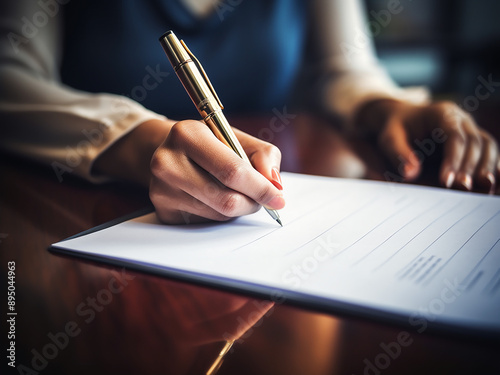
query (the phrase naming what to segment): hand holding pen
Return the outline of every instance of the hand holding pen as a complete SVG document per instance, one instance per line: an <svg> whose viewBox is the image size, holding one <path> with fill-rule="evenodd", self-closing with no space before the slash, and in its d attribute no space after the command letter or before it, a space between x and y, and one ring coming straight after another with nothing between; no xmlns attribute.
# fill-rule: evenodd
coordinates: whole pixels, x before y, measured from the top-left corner
<svg viewBox="0 0 500 375"><path fill-rule="evenodd" d="M244 159L218 137L214 137L214 129L199 121L185 120L173 125L165 142L157 150L152 158L151 169L153 175L150 188L150 195L160 220L169 223L194 223L209 220L225 220L255 212L263 205L269 211L280 210L285 205L279 173L281 154L275 146L234 129L235 136L233 141L239 144L243 153L249 160Z"/></svg>

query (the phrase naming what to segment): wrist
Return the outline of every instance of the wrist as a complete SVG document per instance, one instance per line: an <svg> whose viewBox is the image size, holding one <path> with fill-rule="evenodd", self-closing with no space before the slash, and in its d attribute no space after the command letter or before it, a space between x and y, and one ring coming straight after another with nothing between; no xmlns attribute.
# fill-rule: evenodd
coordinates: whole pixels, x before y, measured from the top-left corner
<svg viewBox="0 0 500 375"><path fill-rule="evenodd" d="M150 161L154 152L166 138L174 122L170 120L159 120L155 119L143 122L127 134L118 140L100 155L96 160L93 167L93 173L99 175L110 177L114 179L132 182L147 187L150 179Z"/></svg>
<svg viewBox="0 0 500 375"><path fill-rule="evenodd" d="M377 99L365 103L356 111L355 120L356 127L362 134L369 135L374 135L378 134L388 121L390 116L394 114L403 103L397 100L391 99Z"/></svg>

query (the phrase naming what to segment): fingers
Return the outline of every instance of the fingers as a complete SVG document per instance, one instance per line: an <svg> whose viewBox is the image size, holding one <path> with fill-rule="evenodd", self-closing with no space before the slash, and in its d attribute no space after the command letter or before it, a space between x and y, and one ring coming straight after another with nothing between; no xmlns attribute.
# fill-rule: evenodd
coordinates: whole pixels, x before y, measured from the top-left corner
<svg viewBox="0 0 500 375"><path fill-rule="evenodd" d="M469 191L494 192L500 171L499 149L496 141L491 135L479 127L470 115L451 102L440 102L427 106L416 106L406 103L397 103L387 107L390 112L385 117L386 121L378 140L380 146L393 164L398 167L398 172L406 180L414 180L419 174L422 167L409 141L422 144L430 139L434 142L443 145L443 158L439 178L441 185ZM432 151L437 148L433 144Z"/></svg>
<svg viewBox="0 0 500 375"><path fill-rule="evenodd" d="M151 161L152 180L150 186L150 196L160 219L168 223L192 223L207 220L225 220L257 211L263 205L277 210L284 206L283 194L261 174L229 148L218 140L203 123L189 120L180 122L173 126L163 146L157 149ZM263 146L246 138L246 141L254 147L253 151L257 160L271 160L277 156L258 156L270 152Z"/></svg>
<svg viewBox="0 0 500 375"><path fill-rule="evenodd" d="M413 151L408 141L408 135L403 123L398 116L390 119L387 125L379 138L379 146L385 153L393 165L398 168L398 172L406 181L411 181L417 178L421 171L421 164Z"/></svg>
<svg viewBox="0 0 500 375"><path fill-rule="evenodd" d="M194 162L213 176L225 186L240 193L250 198L259 204L270 208L277 209L283 208L284 204L283 194L265 178L262 174L255 170L253 166L243 160L235 154L233 150L224 145L209 133L212 136L204 138L202 143L199 138L192 139L192 146L190 157ZM208 128L203 130L209 132Z"/></svg>
<svg viewBox="0 0 500 375"><path fill-rule="evenodd" d="M454 187L460 188L464 190L472 190L472 177L480 156L481 142L478 138L478 133L471 118L454 104L443 103L443 104L434 106L437 111L436 116L438 121L437 126L441 126L446 131L447 137L443 150L443 160L440 175L440 180L443 185L449 188Z"/></svg>
<svg viewBox="0 0 500 375"><path fill-rule="evenodd" d="M496 183L496 176L500 176L500 163L498 146L494 139L488 132L481 130L480 135L482 139L483 150L482 155L475 172L475 181L477 181L477 186L480 191L491 193L495 193Z"/></svg>
<svg viewBox="0 0 500 375"><path fill-rule="evenodd" d="M259 209L258 204L247 197L239 195L217 182L197 166L186 161L181 168L166 168L162 165L162 171L156 174L151 184L150 191L150 196L161 221L169 223L181 223L188 224L210 220L223 221L228 220L233 217L255 212ZM241 197L241 201L234 197Z"/></svg>
<svg viewBox="0 0 500 375"><path fill-rule="evenodd" d="M155 206L157 215L160 221L171 224L191 224L205 222L212 220L217 221L226 221L232 217L226 216L200 201L191 195L181 190L175 189L160 181L151 185L150 194L152 202Z"/></svg>
<svg viewBox="0 0 500 375"><path fill-rule="evenodd" d="M283 187L280 174L279 173L281 161L281 152L277 147L267 142L262 141L238 130L239 129L234 129L234 131L244 149L245 149L250 160L254 168L268 180L279 190L283 190Z"/></svg>
<svg viewBox="0 0 500 375"><path fill-rule="evenodd" d="M445 114L442 118L441 125L448 137L444 145L443 161L440 174L440 180L443 185L469 191L473 189L484 192L494 191L495 183L495 177L498 173L496 166L498 159L498 147L492 136L477 126L471 116L463 111L455 105L450 103L441 103L438 109Z"/></svg>

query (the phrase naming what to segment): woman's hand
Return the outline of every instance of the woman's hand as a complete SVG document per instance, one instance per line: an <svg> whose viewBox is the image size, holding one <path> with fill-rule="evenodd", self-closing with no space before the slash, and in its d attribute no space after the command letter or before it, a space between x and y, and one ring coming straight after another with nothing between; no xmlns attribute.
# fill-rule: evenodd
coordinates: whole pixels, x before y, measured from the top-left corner
<svg viewBox="0 0 500 375"><path fill-rule="evenodd" d="M477 190L491 193L495 191L496 179L500 174L500 161L497 143L489 133L477 126L472 117L461 109L456 104L449 102L439 102L429 105L417 105L391 100L377 100L369 103L362 108L358 116L358 120L361 126L367 126L370 132L376 132L379 146L393 164L404 179L408 181L415 180L421 172L422 164L415 152L420 146L427 153L423 156L430 156L442 143L443 157L439 177L440 183L448 188L452 187L465 190ZM420 156L424 155L421 150Z"/></svg>
<svg viewBox="0 0 500 375"><path fill-rule="evenodd" d="M253 165L243 160L232 150L217 139L204 123L192 120L184 120L173 125L166 139L154 154L151 160L151 171L150 196L160 220L172 224L184 224L212 220L221 221L255 212L262 205L272 209L281 209L285 206L279 174L281 155L276 147L237 130L234 131Z"/></svg>
<svg viewBox="0 0 500 375"><path fill-rule="evenodd" d="M115 143L96 160L93 170L95 174L129 181L150 187L150 197L161 221L172 224L193 223L210 220L225 220L257 211L261 205L274 209L284 208L284 201L279 170L281 158L280 151L274 146L235 129L235 133L253 165L243 160L232 150L217 139L204 123L192 120L176 122L169 120L151 120L143 123Z"/></svg>

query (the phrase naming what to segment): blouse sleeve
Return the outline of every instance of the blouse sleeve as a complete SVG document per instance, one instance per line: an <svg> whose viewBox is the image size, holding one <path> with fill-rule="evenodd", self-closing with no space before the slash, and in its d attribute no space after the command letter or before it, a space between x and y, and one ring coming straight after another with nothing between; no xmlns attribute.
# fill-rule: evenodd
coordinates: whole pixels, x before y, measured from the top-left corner
<svg viewBox="0 0 500 375"><path fill-rule="evenodd" d="M48 8L44 10L39 6L42 2L18 0L0 2L0 91L0 147L3 151L39 161L52 167L60 181L64 173L69 172L94 182L102 182L105 178L92 175L92 166L97 157L121 137L143 122L152 119L164 119L164 117L146 109L138 103L125 97L111 94L92 94L79 91L63 85L59 78L59 63L62 45L61 37L62 31L63 1L43 2Z"/></svg>

